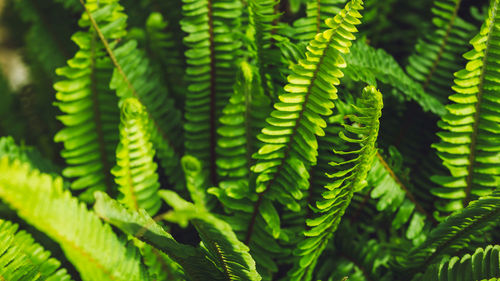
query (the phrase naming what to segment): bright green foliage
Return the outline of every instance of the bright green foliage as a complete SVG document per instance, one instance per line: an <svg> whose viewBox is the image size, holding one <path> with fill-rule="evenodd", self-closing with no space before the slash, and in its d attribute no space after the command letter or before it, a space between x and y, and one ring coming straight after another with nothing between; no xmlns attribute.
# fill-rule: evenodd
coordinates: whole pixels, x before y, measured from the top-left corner
<svg viewBox="0 0 500 281"><path fill-rule="evenodd" d="M69 191L63 189L62 178L55 178L31 169L28 165L10 161L5 157L0 160L0 198L18 212L19 216L59 243L68 258L80 272L83 280L132 280L143 281L148 279L140 262L139 253L134 247L125 245L112 231L108 225L103 225L94 213L88 211L86 207L75 198L70 195Z"/></svg>
<svg viewBox="0 0 500 281"><path fill-rule="evenodd" d="M344 125L345 130L339 133L340 138L349 143L359 144L358 150L348 151L336 151L336 153L347 157L341 162L331 162L332 166L339 167L338 171L327 175L333 179L331 183L325 186L326 191L322 193L322 198L312 208L316 215L305 221L309 228L303 233L307 238L298 244L297 249L294 254L301 257L290 274L292 280L311 280L318 258L325 248L328 241L337 228L354 194L366 185L366 176L371 166L376 151L375 146L379 128L379 120L383 105L381 93L373 87L366 87L358 104L355 108L356 115L348 116L354 125Z"/></svg>
<svg viewBox="0 0 500 281"><path fill-rule="evenodd" d="M363 81L372 85L377 85L377 81L387 84L400 91L401 95L405 95L410 99L415 101L420 104L424 111L430 111L438 115L444 115L445 109L438 99L428 94L423 90L422 86L408 76L394 59L393 57L381 49L375 49L362 42L358 41L351 46L351 52L344 56L348 66L345 70L345 76L356 81Z"/></svg>
<svg viewBox="0 0 500 281"><path fill-rule="evenodd" d="M418 42L415 48L415 53L409 59L409 64L407 68L409 75L422 84L424 89L443 104L447 103L448 96L451 94L450 86L453 80L453 73L461 69L463 66L464 61L459 59L460 55L467 51L466 44L470 39L472 34L476 32L476 27L457 16L462 0L435 0L432 8L434 31L428 34Z"/></svg>
<svg viewBox="0 0 500 281"><path fill-rule="evenodd" d="M0 220L0 240L2 243L0 246L0 280L54 280L71 280L71 277L67 274L65 269L59 269L61 263L54 258L50 258L50 252L45 251L40 245L36 244L31 236L27 233L23 231L17 232L18 226L7 221Z"/></svg>
<svg viewBox="0 0 500 281"><path fill-rule="evenodd" d="M155 145L157 154L166 173L170 178L170 182L175 185L183 185L182 174L179 164L179 155L178 148L182 140L179 126L180 118L180 112L174 108L174 100L169 96L166 88L162 86L158 73L154 71L144 53L137 48L137 42L132 40L117 47L110 52L115 55L117 65L114 71L110 85L111 89L115 89L117 94L121 100L131 97L138 99L145 107L145 111L151 124L149 129L150 139Z"/></svg>
<svg viewBox="0 0 500 281"><path fill-rule="evenodd" d="M242 179L247 179L250 172L250 167L253 161L251 155L258 150L260 143L256 137L258 133L265 124L264 120L268 115L271 109L269 99L260 90L258 76L256 69L244 61L239 68L241 68L234 86L234 93L229 100L229 102L223 110L223 114L220 119L221 126L217 131L220 136L217 143L217 152L220 156L217 160L218 174L222 181L236 181Z"/></svg>
<svg viewBox="0 0 500 281"><path fill-rule="evenodd" d="M450 171L450 175L439 175L432 179L440 186L431 190L433 194L445 200L439 202L435 205L440 211L447 212L457 210L467 205L469 201L478 196L485 196L500 185L500 148L499 144L500 138L500 97L497 90L500 71L497 60L500 30L499 24L500 16L497 12L500 1L492 1L488 17L483 25L479 34L470 41L475 48L464 55L469 61L465 68L455 74L454 94L449 97L453 103L447 106L448 114L444 116L438 124L442 131L438 133L441 142L433 145L444 164Z"/></svg>
<svg viewBox="0 0 500 281"><path fill-rule="evenodd" d="M63 170L63 176L75 179L70 186L75 190L87 190L82 199L92 201L92 193L96 190L106 190L111 191L112 181L110 170L114 162L115 148L117 144L119 115L116 96L109 89L109 83L113 69L111 61L106 55L103 44L98 41L97 33L90 27L91 23L85 13L79 23L81 27L89 28L89 31L80 31L74 34L72 39L80 49L74 57L68 61L68 66L57 69L57 75L65 77L65 79L54 84L54 88L58 91L56 95L58 108L65 114L57 117L65 126L54 138L56 142L64 142L64 149L61 153L69 166ZM111 39L121 38L124 29L116 28L117 23L123 25L127 15L122 13L122 9L116 4L116 0L106 1L88 1L87 7L94 16L98 24L105 28L105 36Z"/></svg>
<svg viewBox="0 0 500 281"><path fill-rule="evenodd" d="M340 84L339 80L343 75L340 69L345 67L345 61L340 54L349 52L350 41L355 38L352 33L357 31L355 25L360 23L359 19L361 16L358 11L362 9L361 2L356 0L348 3L343 11L335 18L327 20L327 24L331 29L319 34L309 43L307 55L307 59L299 60L299 64L292 66L294 73L288 77L289 84L284 89L288 92L279 96L281 102L275 103L275 109L267 120L268 125L264 128L258 137L264 144L254 156L257 162L252 168L253 172L257 173L256 188L259 198L255 211L263 212L263 216L275 237L279 236L279 222L269 220L270 215L265 213L272 213L276 212L270 201L277 201L291 210L298 211L300 207L297 201L303 198L303 191L308 189L308 169L310 165L316 162L317 152L317 143L316 136L324 135L323 128L327 126L321 115L327 116L332 114L333 102L337 97L335 85ZM268 207L258 210L261 204ZM251 236L251 229L249 229L249 239Z"/></svg>
<svg viewBox="0 0 500 281"><path fill-rule="evenodd" d="M0 138L0 257L0 280L201 280L320 280L327 281L490 280L499 279L498 245L499 238L500 138L500 114L498 76L499 51L497 13L500 0L385 0L32 0L0 1L0 105L1 117L0 136L12 134L17 138ZM10 80L18 74L8 58L11 51L20 54L30 75L21 90L9 88ZM459 58L469 40L486 18L480 34L472 40L474 50ZM451 73L466 66L457 73L450 105L445 105L451 89ZM47 142L56 130L57 146ZM52 153L62 148L61 159ZM68 65L53 72L66 59ZM96 199L93 210L87 206Z"/></svg>
<svg viewBox="0 0 500 281"><path fill-rule="evenodd" d="M155 153L148 135L150 125L144 108L137 99L129 98L123 101L121 112L120 137L120 142L117 148L117 165L111 170L119 187L122 197L120 201L125 205L132 209L144 208L151 215L155 215L161 206L161 201L157 194L160 185L158 181L157 165L153 160Z"/></svg>
<svg viewBox="0 0 500 281"><path fill-rule="evenodd" d="M294 39L308 41L312 40L317 34L324 31L329 28L325 23L326 19L334 17L338 13L339 13L347 1L345 0L309 0L306 4L306 17L298 19L294 24Z"/></svg>
<svg viewBox="0 0 500 281"><path fill-rule="evenodd" d="M485 248L478 248L473 255L467 254L461 257L444 258L441 262L430 267L425 273L414 279L414 280L431 281L449 281L488 280L498 280L500 277L500 245L490 245Z"/></svg>
<svg viewBox="0 0 500 281"><path fill-rule="evenodd" d="M421 266L425 267L435 262L439 258L445 255L453 253L458 249L467 245L473 238L481 235L488 228L498 224L500 216L500 191L498 188L490 195L478 199L465 208L455 213L444 221L433 230L425 242L421 245L413 249L408 253L406 258L402 261L402 265L407 268L417 268Z"/></svg>
<svg viewBox="0 0 500 281"><path fill-rule="evenodd" d="M186 122L184 126L186 139L185 144L186 152L206 163L206 167L210 172L210 180L212 184L217 184L216 163L218 156L215 148L217 144L217 131L222 110L228 99L231 95L234 81L235 61L238 57L238 50L241 46L241 42L236 39L235 30L239 28L239 24L242 7L240 0L225 0L221 1L209 0L183 0L183 13L184 17L181 22L182 30L190 35L183 39L189 49L185 54L188 66L186 79L189 84L186 95L185 112Z"/></svg>

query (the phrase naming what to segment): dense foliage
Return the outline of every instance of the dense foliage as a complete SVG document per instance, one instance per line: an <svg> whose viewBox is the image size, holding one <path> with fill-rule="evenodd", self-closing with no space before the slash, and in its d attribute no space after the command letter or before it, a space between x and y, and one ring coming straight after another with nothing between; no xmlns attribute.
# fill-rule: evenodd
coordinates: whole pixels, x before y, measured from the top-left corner
<svg viewBox="0 0 500 281"><path fill-rule="evenodd" d="M0 280L336 280L500 280L500 0L385 0L12 0L0 2L0 135ZM20 80L8 59L10 53L20 53L27 75Z"/></svg>

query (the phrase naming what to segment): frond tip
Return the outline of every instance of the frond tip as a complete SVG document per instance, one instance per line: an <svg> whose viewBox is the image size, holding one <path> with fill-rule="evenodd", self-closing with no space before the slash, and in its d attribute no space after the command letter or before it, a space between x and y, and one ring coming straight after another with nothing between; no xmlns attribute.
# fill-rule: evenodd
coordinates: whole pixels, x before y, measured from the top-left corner
<svg viewBox="0 0 500 281"><path fill-rule="evenodd" d="M115 177L115 181L118 185L122 196L120 200L130 208L135 209L144 208L149 214L153 215L158 211L161 206L161 200L157 194L160 184L158 180L157 165L154 160L155 151L151 142L149 133L151 129L144 107L136 98L128 98L123 102L122 107L120 130L120 142L116 150L117 160L117 165L113 168L112 172Z"/></svg>
<svg viewBox="0 0 500 281"><path fill-rule="evenodd" d="M376 152L375 143L378 137L379 125L383 103L381 94L374 86L369 86L364 89L358 106L353 106L358 115L348 116L353 123L352 125L344 124L344 131L339 132L339 137L351 146L358 146L352 151L334 151L339 155L344 157L344 161L337 163L333 162L329 164L340 169L336 172L328 175L333 181L325 186L326 191L322 192L322 197L312 209L316 214L315 218L307 219L306 224L310 228L303 233L307 238L299 243L294 254L300 257L290 275L293 280L310 280L317 261L336 229L355 192L359 190L366 185L366 176L371 167Z"/></svg>

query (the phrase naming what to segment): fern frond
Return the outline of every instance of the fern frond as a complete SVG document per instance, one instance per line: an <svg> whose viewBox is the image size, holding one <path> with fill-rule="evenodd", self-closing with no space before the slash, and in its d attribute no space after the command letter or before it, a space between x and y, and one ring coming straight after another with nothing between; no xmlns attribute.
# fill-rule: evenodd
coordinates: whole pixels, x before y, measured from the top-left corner
<svg viewBox="0 0 500 281"><path fill-rule="evenodd" d="M264 89L264 94L274 100L277 98L276 85L274 85L274 81L278 75L276 72L277 59L279 56L277 52L273 49L274 41L273 36L276 32L278 28L278 22L280 17L279 8L280 0L248 0L249 25L255 32L254 39L255 43L254 50L255 57L259 68L259 73L262 89Z"/></svg>
<svg viewBox="0 0 500 281"><path fill-rule="evenodd" d="M185 145L187 154L193 155L201 161L206 164L206 168L210 171L210 181L214 186L218 183L216 171L216 161L219 156L216 151L217 141L217 130L219 126L219 121L223 108L233 91L235 64L242 43L237 39L234 31L238 29L242 10L242 3L238 0L215 1L211 0L183 0L183 13L184 17L181 23L181 28L189 35L183 39L188 48L185 54L188 66L186 79L189 84L186 96L185 111Z"/></svg>
<svg viewBox="0 0 500 281"><path fill-rule="evenodd" d="M191 200L201 209L208 210L212 209L210 205L211 201L207 195L206 188L208 184L208 175L207 171L203 169L202 164L199 160L194 157L189 155L185 155L181 160L182 167L186 178L186 188L190 194Z"/></svg>
<svg viewBox="0 0 500 281"><path fill-rule="evenodd" d="M494 246L490 245L485 248L477 248L473 255L467 254L461 257L444 258L440 263L432 265L425 273L415 277L413 280L418 281L445 281L450 280L457 281L480 280L496 280L500 279L500 261L499 257L500 253L500 246L496 245Z"/></svg>
<svg viewBox="0 0 500 281"><path fill-rule="evenodd" d="M408 65L406 69L409 75L423 85L424 90L437 99L443 104L447 103L448 96L452 94L450 89L453 79L453 73L460 70L465 61L459 56L467 51L466 44L471 38L471 34L476 33L476 27L462 19L458 16L461 0L435 0L432 9L434 29L432 33L427 33L424 38L420 39L415 47L414 53L408 59Z"/></svg>
<svg viewBox="0 0 500 281"><path fill-rule="evenodd" d="M64 177L75 178L70 187L76 190L87 190L80 197L87 202L93 200L92 193L96 190L106 190L112 192L112 179L110 170L115 160L114 151L118 142L118 129L119 119L118 100L109 87L113 66L111 62L104 51L104 46L99 43L96 32L92 29L91 24L87 16L84 13L79 23L82 28L90 28L86 32L80 31L74 34L72 39L80 48L73 58L68 61L68 66L57 69L56 73L65 79L54 84L54 88L58 91L56 95L57 102L56 104L65 115L57 117L66 126L53 137L56 142L63 142L64 146L61 156L65 159L68 166L63 172ZM117 23L124 23L126 16L122 11L121 7L116 5L116 0L106 1L88 1L89 13L95 13L97 22L101 25L110 27L107 36L114 39L122 37L124 31L115 27Z"/></svg>
<svg viewBox="0 0 500 281"><path fill-rule="evenodd" d="M0 137L0 158L7 157L11 161L18 160L24 163L28 163L31 167L39 170L42 172L47 173L56 174L60 172L60 168L55 165L51 162L43 157L35 148L22 145L17 145L14 140L11 136L5 137Z"/></svg>
<svg viewBox="0 0 500 281"><path fill-rule="evenodd" d="M495 225L499 222L500 214L500 189L496 189L492 194L478 199L465 208L456 212L441 223L432 231L425 242L421 245L411 250L405 259L397 259L406 270L413 269L424 269L433 263L439 258L445 255L454 253L468 244L474 236L480 236L485 228Z"/></svg>
<svg viewBox="0 0 500 281"><path fill-rule="evenodd" d="M116 236L108 225L103 225L96 215L86 209L85 205L71 196L69 191L63 188L62 178L55 178L31 169L28 165L10 161L5 157L0 160L0 198L12 208L18 212L19 216L60 244L61 247L68 258L79 271L83 280L135 280L140 281L149 279L141 265L138 251L133 247L127 246L120 240Z"/></svg>
<svg viewBox="0 0 500 281"><path fill-rule="evenodd" d="M313 271L319 257L325 248L328 241L336 230L344 213L348 206L354 193L366 185L366 177L376 153L375 144L378 135L380 115L383 105L381 93L370 85L364 89L359 105L355 107L357 114L349 118L358 125L344 125L345 131L339 134L340 138L350 144L359 144L360 149L351 151L335 151L340 155L351 155L352 157L341 162L332 162L331 166L343 167L336 172L327 176L335 180L324 187L326 191L322 193L322 199L317 201L313 209L317 215L305 222L309 228L303 233L307 238L299 243L294 254L300 257L289 274L292 280L311 280Z"/></svg>
<svg viewBox="0 0 500 281"><path fill-rule="evenodd" d="M167 216L175 220L179 217L183 217L194 225L199 234L202 241L201 246L206 252L208 258L213 261L224 274L226 280L261 280L260 276L257 272L255 266L255 262L249 253L249 248L238 239L232 229L231 225L224 221L198 208L194 205L184 200L172 191L165 190L160 192L160 196L171 206L174 208L174 212Z"/></svg>
<svg viewBox="0 0 500 281"><path fill-rule="evenodd" d="M394 58L382 49L376 49L363 42L358 41L354 43L349 54L344 57L347 63L345 71L345 75L355 81L361 81L373 85L377 85L377 81L390 85L396 89L408 99L414 100L422 107L424 111L430 111L438 115L444 115L446 111L443 105L437 98L426 93L423 89L421 85L407 76L403 70Z"/></svg>
<svg viewBox="0 0 500 281"><path fill-rule="evenodd" d="M345 276L350 277L346 280L369 281L388 281L399 280L389 271L390 252L388 246L382 242L369 236L373 233L367 233L363 231L364 225L360 224L352 225L345 219L339 226L339 228L334 237L323 253L318 262L317 268L314 273L314 280L341 280Z"/></svg>
<svg viewBox="0 0 500 281"><path fill-rule="evenodd" d="M164 20L162 14L155 12L150 14L147 20L145 29L146 33L149 52L151 58L158 61L166 77L168 90L176 100L176 105L183 105L185 97L186 86L184 79L185 67L181 49L181 46L178 46L171 29L172 22Z"/></svg>
<svg viewBox="0 0 500 281"><path fill-rule="evenodd" d="M34 242L34 239L27 233L23 231L18 231L18 226L9 222L0 219L0 240L2 243L0 246L0 280L17 280L21 281L36 280L71 280L65 269L60 269L60 262L53 258L50 258L50 252L44 250L43 247Z"/></svg>
<svg viewBox="0 0 500 281"><path fill-rule="evenodd" d="M217 160L218 174L222 181L235 181L247 179L250 172L250 167L253 163L251 155L258 150L259 143L256 137L265 124L265 119L271 110L270 101L261 91L260 85L256 71L258 71L244 60L240 67L234 88L234 92L230 99L228 104L223 108L223 114L220 119L221 126L217 131L220 136L217 143L217 151L220 156Z"/></svg>
<svg viewBox="0 0 500 281"><path fill-rule="evenodd" d="M147 117L150 121L149 132L151 141L156 149L156 152L166 173L169 177L169 182L175 185L179 188L183 185L183 175L179 163L179 156L182 143L181 130L181 114L174 106L174 100L169 97L167 90L161 83L158 73L154 72L143 52L138 49L136 41L132 40L124 44L111 50L116 60L115 70L110 85L112 89L115 89L117 94L122 100L131 97L138 99L144 106Z"/></svg>
<svg viewBox="0 0 500 281"><path fill-rule="evenodd" d="M157 165L154 161L155 150L153 148L148 134L150 125L143 106L137 99L129 98L124 100L121 106L120 142L116 150L117 160L117 164L111 171L115 177L115 181L118 185L122 196L120 201L132 209L138 210L140 208L145 209L149 214L154 215L161 208L161 201L157 193L160 186L159 179L157 172Z"/></svg>
<svg viewBox="0 0 500 281"><path fill-rule="evenodd" d="M251 170L258 175L256 182L256 192L259 194L247 232L246 243L250 242L256 217L261 214L269 227L274 238L279 236L279 219L270 221L269 217L276 217L277 213L272 201L277 201L291 210L297 211L301 208L297 201L303 198L303 191L308 189L308 176L307 167L316 162L317 150L317 143L316 136L324 135L323 128L327 126L321 115L326 116L332 114L333 100L337 99L337 90L335 86L340 83L339 78L343 76L341 68L345 67L345 62L340 53L347 53L354 37L353 33L357 31L355 25L360 23L361 16L358 11L362 9L362 1L355 0L348 3L343 11L334 18L328 19L327 23L331 29L319 34L309 43L307 55L307 59L299 60L299 64L292 66L293 74L288 76L289 84L285 87L286 93L280 96L280 101L274 105L275 109L267 120L268 124L258 137L264 144L253 157L258 160Z"/></svg>
<svg viewBox="0 0 500 281"><path fill-rule="evenodd" d="M325 24L325 20L334 16L339 13L347 1L348 0L308 0L306 4L306 16L297 20L293 23L294 29L294 37L295 39L309 42L311 40L318 34L329 28Z"/></svg>
<svg viewBox="0 0 500 281"><path fill-rule="evenodd" d="M192 204L185 201L172 191L165 191L168 203L175 207L189 208L197 214L202 225L200 233L203 243L201 248L196 248L176 242L172 236L166 232L150 217L143 211L135 212L127 211L115 201L111 199L104 193L96 193L96 203L95 208L98 214L106 220L129 234L133 235L164 252L171 258L182 266L189 280L260 280L254 278L244 279L236 278L238 274L247 274L251 278L252 270L251 258L248 254L248 248L240 242L236 243L236 238L228 225L221 221L217 222L225 225L222 230L216 227L217 237L201 231L208 231L206 224L214 226L213 217L205 212L196 212ZM205 215L210 218L209 223L204 220ZM231 242L226 241L229 238Z"/></svg>
<svg viewBox="0 0 500 281"><path fill-rule="evenodd" d="M396 174L394 171L394 167L399 170L397 166L402 164L390 165L378 152L367 178L368 185L372 188L369 192L371 198L376 200L376 207L378 211L384 211L395 215L392 221L392 226L395 231L406 225L406 238L412 240L416 243L422 242L425 238L425 233L424 228L426 224L426 219L431 218L430 222L434 218L422 207L407 187ZM393 150L391 159L395 158L394 154L399 155Z"/></svg>
<svg viewBox="0 0 500 281"><path fill-rule="evenodd" d="M134 211L128 210L118 203L110 198L105 193L99 192L95 192L96 202L94 206L96 213L104 220L117 227L128 234L134 236L139 239L160 250L166 254L181 265L189 280L222 280L221 273L204 255L199 249L188 245L184 245L179 243L147 214L144 210Z"/></svg>
<svg viewBox="0 0 500 281"><path fill-rule="evenodd" d="M144 263L147 267L150 274L154 280L159 281L182 281L187 279L180 265L174 261L167 255L161 251L148 244L139 241L136 243L143 243L140 245L141 253L144 259Z"/></svg>
<svg viewBox="0 0 500 281"><path fill-rule="evenodd" d="M125 29L126 19L120 18L110 25L99 26L99 17L113 18L115 15L108 10L93 14L91 8L85 6L85 16L90 20L89 24L93 27L111 60L114 68L110 84L111 89L116 90L116 94L122 99L130 97L135 97L145 106L148 117L151 121L152 127L150 134L158 156L163 167L170 176L169 181L182 187L183 183L182 171L180 169L178 151L182 142L180 130L180 112L174 108L174 101L168 96L166 88L161 84L159 75L150 65L143 52L137 49L137 42L133 40L117 46L118 40L111 44L107 41L122 38L126 33ZM120 5L117 9L123 9Z"/></svg>
<svg viewBox="0 0 500 281"><path fill-rule="evenodd" d="M489 15L482 27L480 33L470 41L474 48L463 56L469 60L465 68L455 74L454 94L449 97L453 103L447 106L448 114L444 116L438 124L442 131L437 134L442 141L433 145L444 164L450 171L450 175L439 175L432 178L440 187L432 189L431 192L438 197L445 199L436 203L436 207L439 211L448 212L459 209L478 196L485 196L500 185L500 150L498 145L500 138L500 98L496 90L499 85L498 78L500 71L497 60L497 50L500 46L498 38L500 34L500 13L498 13L500 1L492 1L490 6Z"/></svg>

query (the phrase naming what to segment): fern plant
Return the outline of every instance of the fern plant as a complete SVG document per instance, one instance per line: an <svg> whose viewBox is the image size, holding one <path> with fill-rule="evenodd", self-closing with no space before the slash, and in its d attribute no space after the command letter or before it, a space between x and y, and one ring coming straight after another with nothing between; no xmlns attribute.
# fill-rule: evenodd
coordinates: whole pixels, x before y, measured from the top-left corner
<svg viewBox="0 0 500 281"><path fill-rule="evenodd" d="M0 125L0 280L383 280L500 280L500 157L499 0L468 2L457 0L422 0L423 13L405 1L343 0L138 0L42 0L34 1L8 1L0 25L5 27L5 34L23 54L30 74L27 89L9 89L7 75L0 71L2 115L8 117ZM54 144L33 139L45 137L55 129ZM405 23L421 29L408 31L408 38L401 38ZM29 91L39 94L44 107L31 100ZM62 22L51 13L64 14L64 28L56 28ZM401 41L400 50L388 46ZM23 138L26 128L37 128Z"/></svg>

